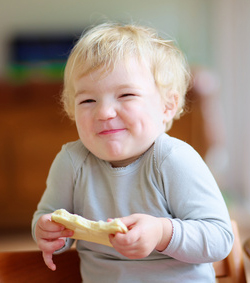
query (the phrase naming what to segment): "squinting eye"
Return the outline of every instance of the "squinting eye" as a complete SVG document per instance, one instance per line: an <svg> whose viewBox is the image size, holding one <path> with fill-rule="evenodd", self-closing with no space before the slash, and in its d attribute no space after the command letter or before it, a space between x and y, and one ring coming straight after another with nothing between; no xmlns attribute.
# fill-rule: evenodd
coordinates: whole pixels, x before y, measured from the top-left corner
<svg viewBox="0 0 250 283"><path fill-rule="evenodd" d="M95 102L95 100L91 99L87 99L82 101L78 104L82 104Z"/></svg>
<svg viewBox="0 0 250 283"><path fill-rule="evenodd" d="M127 94L122 94L121 97L125 97L134 96L134 94L130 93L125 93Z"/></svg>

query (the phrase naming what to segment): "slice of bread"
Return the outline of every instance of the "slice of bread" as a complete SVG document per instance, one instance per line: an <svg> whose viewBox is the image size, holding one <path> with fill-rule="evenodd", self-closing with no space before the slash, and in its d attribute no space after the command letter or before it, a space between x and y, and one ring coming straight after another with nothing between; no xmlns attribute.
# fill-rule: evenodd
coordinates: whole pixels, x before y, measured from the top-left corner
<svg viewBox="0 0 250 283"><path fill-rule="evenodd" d="M122 222L121 220L117 218L109 222L100 221L96 222L97 221L91 221L85 218L78 215L69 213L64 209L59 209L52 213L51 219L54 221L63 225L67 228L74 231L73 239L83 240L100 244L113 247L112 246L109 240L109 234L114 234L117 232L123 233L127 233L128 229Z"/></svg>

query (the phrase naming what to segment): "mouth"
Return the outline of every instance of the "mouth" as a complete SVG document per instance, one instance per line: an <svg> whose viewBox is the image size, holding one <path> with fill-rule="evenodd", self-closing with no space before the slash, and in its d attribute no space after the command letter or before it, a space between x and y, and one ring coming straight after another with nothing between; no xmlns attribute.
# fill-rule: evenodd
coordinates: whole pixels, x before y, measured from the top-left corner
<svg viewBox="0 0 250 283"><path fill-rule="evenodd" d="M112 129L106 130L99 132L99 135L110 135L120 133L126 130L123 128L121 129Z"/></svg>

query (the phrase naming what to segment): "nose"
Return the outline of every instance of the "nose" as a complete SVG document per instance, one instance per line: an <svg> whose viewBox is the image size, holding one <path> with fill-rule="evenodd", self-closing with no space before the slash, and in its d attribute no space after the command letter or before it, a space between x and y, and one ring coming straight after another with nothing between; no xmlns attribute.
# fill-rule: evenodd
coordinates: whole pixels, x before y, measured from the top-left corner
<svg viewBox="0 0 250 283"><path fill-rule="evenodd" d="M117 114L116 107L114 103L110 102L106 102L102 101L104 102L99 102L96 111L96 115L97 119L102 120L107 120L115 118Z"/></svg>

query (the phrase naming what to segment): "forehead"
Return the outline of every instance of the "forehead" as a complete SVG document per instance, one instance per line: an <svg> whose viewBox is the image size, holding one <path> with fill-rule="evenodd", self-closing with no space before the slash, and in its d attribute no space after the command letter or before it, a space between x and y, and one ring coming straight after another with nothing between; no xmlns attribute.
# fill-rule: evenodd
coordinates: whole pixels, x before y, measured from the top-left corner
<svg viewBox="0 0 250 283"><path fill-rule="evenodd" d="M125 88L128 87L141 87L145 85L154 84L154 79L152 73L148 64L139 60L135 58L130 58L129 60L125 60L121 61L111 68L107 69L104 66L80 77L75 79L74 84L75 94L82 93L88 90L93 89L101 85L107 87Z"/></svg>

